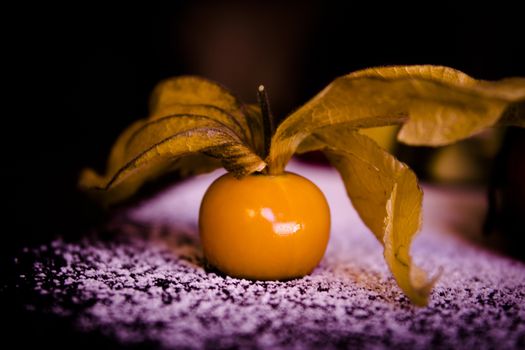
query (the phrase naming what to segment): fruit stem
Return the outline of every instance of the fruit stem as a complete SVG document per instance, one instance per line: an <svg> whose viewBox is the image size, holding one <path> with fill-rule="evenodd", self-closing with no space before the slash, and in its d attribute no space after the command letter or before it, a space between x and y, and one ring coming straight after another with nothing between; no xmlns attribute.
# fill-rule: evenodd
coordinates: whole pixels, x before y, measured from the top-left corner
<svg viewBox="0 0 525 350"><path fill-rule="evenodd" d="M269 155L271 143L271 140L275 130L274 121L270 108L268 95L267 94L264 85L259 85L258 90L258 100L261 110L263 122L263 126L264 148L262 158L265 159Z"/></svg>

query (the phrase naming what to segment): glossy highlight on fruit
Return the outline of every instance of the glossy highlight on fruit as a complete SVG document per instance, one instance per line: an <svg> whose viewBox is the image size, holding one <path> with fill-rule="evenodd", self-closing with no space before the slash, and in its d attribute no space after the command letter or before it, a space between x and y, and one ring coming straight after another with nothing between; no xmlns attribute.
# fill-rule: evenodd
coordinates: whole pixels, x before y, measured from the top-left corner
<svg viewBox="0 0 525 350"><path fill-rule="evenodd" d="M330 212L326 199L317 186L305 178L293 173L286 172L279 175L267 175L259 174L237 179L230 173L220 177L209 187L202 201L199 218L200 235L205 257L209 263L221 271L233 277L264 280L280 280L301 277L311 272L322 259L328 242L330 229Z"/></svg>

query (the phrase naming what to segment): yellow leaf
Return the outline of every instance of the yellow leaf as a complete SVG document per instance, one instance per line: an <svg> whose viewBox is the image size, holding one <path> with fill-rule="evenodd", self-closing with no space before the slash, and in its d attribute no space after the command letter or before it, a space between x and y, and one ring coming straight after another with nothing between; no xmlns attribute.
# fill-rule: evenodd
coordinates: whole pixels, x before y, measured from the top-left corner
<svg viewBox="0 0 525 350"><path fill-rule="evenodd" d="M124 200L136 192L145 182L153 180L167 173L175 172L183 177L213 170L221 165L238 176L242 176L265 168L265 163L255 152L262 143L260 129L260 111L256 107L244 105L225 88L208 80L196 77L176 77L164 81L158 84L152 93L149 118L135 122L118 137L109 156L106 173L101 175L90 169L83 171L80 178L80 187L93 193L104 203L109 204Z"/></svg>
<svg viewBox="0 0 525 350"><path fill-rule="evenodd" d="M241 104L236 97L225 88L214 82L199 77L191 76L181 76L164 80L158 83L154 89L150 98L150 115L154 116L159 115L159 111L174 103L179 104L193 104L210 105L219 108L232 115L239 117L241 124L243 119L240 112Z"/></svg>
<svg viewBox="0 0 525 350"><path fill-rule="evenodd" d="M252 140L259 133L259 129L254 130L251 121L249 107L242 104L237 97L232 94L229 90L219 84L206 79L194 76L182 76L167 79L157 84L152 93L150 100L150 119L158 118L173 114L174 105L188 105L192 108L209 106L221 111L225 114L230 116L240 128L243 133L247 135L246 142L255 150ZM199 114L195 110L191 113ZM179 111L178 113L188 113ZM236 127L231 129L236 131Z"/></svg>
<svg viewBox="0 0 525 350"><path fill-rule="evenodd" d="M386 126L370 128L364 128L359 130L360 133L369 137L374 140L377 144L387 151L392 152L394 151L396 144L396 136L399 130L399 125L389 125L391 126Z"/></svg>
<svg viewBox="0 0 525 350"><path fill-rule="evenodd" d="M285 119L277 129L272 140L272 148L267 160L271 173L280 173L302 140L312 133L325 127L337 125L354 128L371 127L404 123L398 135L399 140L407 144L437 146L448 144L463 139L497 123L501 117L504 124L524 125L525 78L513 78L492 82L476 80L459 71L447 67L429 66L406 66L404 67L385 67L366 69L338 78L311 100Z"/></svg>
<svg viewBox="0 0 525 350"><path fill-rule="evenodd" d="M98 176L91 170L84 171L81 177L80 186L85 189L102 191L99 195L103 197L104 202L109 203L117 202L133 194L144 182L152 179L173 169L176 165L175 161L181 157L197 153L201 153L221 160L222 165L229 171L239 176L262 170L265 166L264 162L243 143L227 128L218 126L210 127L214 122L207 120L207 126L192 126L187 128L181 127L176 133L169 133L170 136L163 135L159 137L160 141L156 142L153 136L154 132L150 130L139 133L135 141L137 145L130 146L132 150L129 154L125 156L126 162L114 173L109 173L104 176Z"/></svg>
<svg viewBox="0 0 525 350"><path fill-rule="evenodd" d="M158 108L155 113L150 115L148 122L153 123L156 121L170 117L185 116L204 116L209 119L212 119L223 124L227 127L234 131L237 136L247 143L249 142L249 130L246 130L244 126L231 114L213 105L197 104L180 104L175 103Z"/></svg>
<svg viewBox="0 0 525 350"><path fill-rule="evenodd" d="M326 128L308 137L300 146L297 152L305 152L315 150L323 150L331 162L341 175L352 204L362 219L383 246L385 259L392 273L400 287L415 305L426 305L429 293L436 279L429 280L426 273L413 264L410 254L410 245L420 226L422 194L415 175L405 164L400 162L366 136L347 128Z"/></svg>

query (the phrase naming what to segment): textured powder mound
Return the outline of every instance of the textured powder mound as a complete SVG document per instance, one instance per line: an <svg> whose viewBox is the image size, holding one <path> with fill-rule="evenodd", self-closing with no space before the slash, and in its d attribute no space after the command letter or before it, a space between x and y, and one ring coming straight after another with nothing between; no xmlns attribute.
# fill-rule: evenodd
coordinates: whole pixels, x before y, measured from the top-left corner
<svg viewBox="0 0 525 350"><path fill-rule="evenodd" d="M19 275L21 288L31 288L38 297L51 301L46 312L72 319L79 332L98 332L125 345L145 344L161 348L261 348L278 349L361 348L380 349L384 348L419 349L425 348L502 349L525 348L525 265L480 248L457 234L478 232L485 208L483 195L477 192L445 191L425 187L423 232L418 236L412 250L416 262L433 274L443 272L432 294L429 307L415 308L400 291L384 263L381 246L361 222L350 203L337 173L328 169L292 164L291 170L308 177L320 187L327 197L332 211L332 231L327 253L318 268L309 277L283 282L265 282L234 279L206 269L199 243L197 225L198 209L203 193L219 172L191 179L170 189L126 212L117 215L108 229L112 236L97 234L80 242L70 243L59 240L38 248L28 249L19 259L30 262L28 271ZM35 305L27 304L27 310L35 309Z"/></svg>

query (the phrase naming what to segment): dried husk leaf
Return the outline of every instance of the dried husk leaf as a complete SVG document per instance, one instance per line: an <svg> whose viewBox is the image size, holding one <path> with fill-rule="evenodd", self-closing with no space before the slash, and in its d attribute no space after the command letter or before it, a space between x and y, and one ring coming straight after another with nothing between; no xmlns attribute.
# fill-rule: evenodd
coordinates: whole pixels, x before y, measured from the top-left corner
<svg viewBox="0 0 525 350"><path fill-rule="evenodd" d="M103 176L88 168L81 174L80 187L93 192L102 201L109 204L123 200L135 193L144 183L170 172L177 172L181 177L210 171L222 165L237 176L241 176L264 169L266 163L253 151L261 142L254 118L258 117L258 109L250 106L243 106L231 93L221 86L208 80L195 77L179 77L166 80L158 84L151 97L151 113L148 119L140 120L134 123L121 134L113 146L108 161L106 172ZM252 138L252 133L259 136Z"/></svg>
<svg viewBox="0 0 525 350"><path fill-rule="evenodd" d="M524 125L525 78L511 78L493 82L476 80L459 71L447 67L431 66L406 66L404 67L385 67L366 69L338 78L311 100L284 120L277 130L272 140L272 147L267 162L272 173L280 173L304 138L322 128L336 125L354 128L359 128L398 124L403 124L397 138L402 142L413 145L439 146L449 144L468 137L488 127L495 125L501 119L503 124Z"/></svg>
<svg viewBox="0 0 525 350"><path fill-rule="evenodd" d="M154 89L150 98L150 118L154 119L177 113L188 113L183 111L173 112L173 105L206 106L215 108L230 116L240 128L241 133L246 135L245 141L254 149L256 148L252 140L260 134L259 129L254 129L251 115L248 110L250 107L246 106L231 92L220 84L209 80L194 76L180 76L166 79L158 83ZM238 131L236 126L228 125L233 131ZM191 113L196 114L201 114L192 109Z"/></svg>
<svg viewBox="0 0 525 350"><path fill-rule="evenodd" d="M212 119L223 124L234 132L239 138L248 143L249 141L249 133L239 121L233 115L222 109L213 105L197 104L186 104L172 103L174 104L167 105L157 109L155 113L150 115L147 122L151 122L173 116L191 115L204 116L209 119Z"/></svg>
<svg viewBox="0 0 525 350"><path fill-rule="evenodd" d="M400 162L369 138L351 129L343 128L326 128L308 137L299 147L298 152L321 150L326 154L331 163L340 173L345 185L347 193L360 217L384 247L384 258L399 286L415 305L427 305L428 297L435 280L428 278L425 272L413 264L410 254L410 245L420 226L421 212L422 192L418 185L416 176L405 163Z"/></svg>
<svg viewBox="0 0 525 350"><path fill-rule="evenodd" d="M200 153L220 160L223 167L238 176L243 176L261 170L265 167L265 163L228 129L222 126L212 127L213 122L208 121L209 125L187 128L176 132L165 138L159 137L160 141L156 143L149 131L144 131L135 141L139 144L123 157L127 161L114 173L109 173L103 176L98 175L92 170L83 171L80 181L80 187L88 190L97 191L102 201L108 204L120 201L130 196L145 182L176 169L178 165L176 161L185 156ZM198 171L197 163L185 164L190 169ZM207 167L208 163L204 163L203 167ZM213 170L209 168L205 170Z"/></svg>

